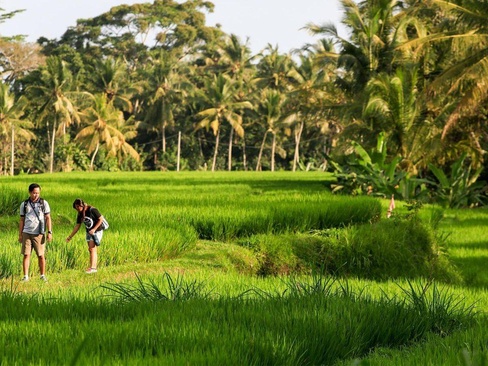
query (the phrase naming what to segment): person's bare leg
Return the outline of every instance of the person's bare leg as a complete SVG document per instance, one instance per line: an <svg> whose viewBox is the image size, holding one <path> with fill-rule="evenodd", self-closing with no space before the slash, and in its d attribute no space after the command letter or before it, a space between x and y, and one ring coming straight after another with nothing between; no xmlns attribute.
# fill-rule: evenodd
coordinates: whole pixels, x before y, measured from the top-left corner
<svg viewBox="0 0 488 366"><path fill-rule="evenodd" d="M43 256L38 256L38 260L40 273L41 277L43 275L45 275L45 268L46 264L45 257Z"/></svg>
<svg viewBox="0 0 488 366"><path fill-rule="evenodd" d="M90 240L88 244L89 245L90 261L90 268L96 269L97 267L98 256L97 255L97 246L96 246L94 241Z"/></svg>
<svg viewBox="0 0 488 366"><path fill-rule="evenodd" d="M23 269L24 277L28 277L29 275L30 257L30 255L24 255L23 260Z"/></svg>

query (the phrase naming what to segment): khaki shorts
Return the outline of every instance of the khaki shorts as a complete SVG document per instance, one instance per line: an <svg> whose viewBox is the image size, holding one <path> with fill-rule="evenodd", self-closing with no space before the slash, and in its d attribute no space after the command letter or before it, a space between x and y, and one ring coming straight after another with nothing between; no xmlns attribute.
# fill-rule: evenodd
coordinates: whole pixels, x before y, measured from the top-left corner
<svg viewBox="0 0 488 366"><path fill-rule="evenodd" d="M21 254L26 255L30 255L33 248L36 253L38 257L44 256L45 251L44 238L44 234L30 234L23 232L22 235L22 245Z"/></svg>

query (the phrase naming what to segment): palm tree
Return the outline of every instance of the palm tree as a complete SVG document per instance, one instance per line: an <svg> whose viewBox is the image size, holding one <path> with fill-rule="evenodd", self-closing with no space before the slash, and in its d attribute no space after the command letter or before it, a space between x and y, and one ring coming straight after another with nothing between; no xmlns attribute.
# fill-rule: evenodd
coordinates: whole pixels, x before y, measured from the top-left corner
<svg viewBox="0 0 488 366"><path fill-rule="evenodd" d="M236 101L236 90L232 81L226 76L220 74L211 80L206 81L204 90L202 92L202 100L210 107L197 114L198 117L203 119L197 124L197 129L202 128L211 129L216 137L215 143L215 147L212 166L212 171L215 171L218 152L221 125L224 121L228 122L233 130L241 137L245 134L242 125L242 116L236 112L246 108L251 109L253 105L248 101Z"/></svg>
<svg viewBox="0 0 488 366"><path fill-rule="evenodd" d="M397 44L395 29L399 22L400 12L403 6L403 2L398 0L365 0L357 3L353 0L340 0L344 13L343 24L347 26L350 34L350 39L343 38L339 34L336 27L332 24L318 25L311 23L305 27L313 34L323 35L334 38L342 47L338 56L338 67L346 72L339 79L343 87L353 93L360 93L373 75L382 71L391 70L394 65L394 51Z"/></svg>
<svg viewBox="0 0 488 366"><path fill-rule="evenodd" d="M242 101L247 100L253 89L255 84L254 75L255 77L255 67L251 61L257 56L251 55L251 51L246 43L241 43L239 37L232 33L231 35L217 39L206 51L202 60L205 64L204 71L208 74L213 74L217 75L221 74L225 75L231 80L236 91L236 101ZM234 131L232 128L229 135L228 166L228 171L232 170L232 152L234 140ZM242 139L243 153L243 161L244 167L246 170L245 138ZM244 118L244 114L241 114L242 118ZM244 123L240 124L244 127Z"/></svg>
<svg viewBox="0 0 488 366"><path fill-rule="evenodd" d="M263 137L258 155L258 158L256 166L256 171L261 170L261 160L264 147L268 133L272 134L271 164L271 171L275 170L276 135L278 127L284 120L283 116L285 100L285 95L275 90L269 90L269 89L262 92L262 102L260 103L258 112L265 120L267 127Z"/></svg>
<svg viewBox="0 0 488 366"><path fill-rule="evenodd" d="M444 23L445 27L429 35L421 36L402 45L402 48L411 48L424 49L434 44L448 41L452 42L449 62L447 64L435 79L431 86L430 91L439 94L444 94L460 99L456 102L456 106L450 114L443 128L442 139L444 139L451 129L465 116L476 111L480 105L484 104L488 98L488 86L486 82L488 75L488 3L484 1L460 1L433 0L430 2L440 7L449 21ZM424 4L420 3L416 7L422 8Z"/></svg>
<svg viewBox="0 0 488 366"><path fill-rule="evenodd" d="M397 49L400 42L404 41L406 33L418 28L418 22L407 17L404 11L406 1L394 0L365 0L358 2L351 0L340 0L344 14L342 22L347 28L349 36L348 38L341 37L336 27L332 24L317 25L312 23L306 25L306 29L313 34L329 37L338 47L338 54L331 48L327 49L320 53L327 60L336 59L337 72L335 83L347 98L337 110L344 126L343 134L346 138L348 133L354 139L363 139L362 130L358 131L355 127L357 123L367 125L369 121L362 121L363 111L367 101L366 86L370 80L380 73L390 74L401 64L404 51Z"/></svg>
<svg viewBox="0 0 488 366"><path fill-rule="evenodd" d="M87 153L92 155L89 169L93 170L94 162L96 156L101 146L105 148L109 156L116 156L119 154L132 156L137 161L140 159L139 154L126 140L127 135L123 132L130 132L130 137L134 137L134 130L124 131L126 125L122 111L116 109L107 99L106 94L97 94L93 96L93 105L83 112L83 120L86 126L79 131L75 138L87 149Z"/></svg>
<svg viewBox="0 0 488 366"><path fill-rule="evenodd" d="M269 43L263 52L257 66L256 83L261 88L268 88L275 89L282 92L286 92L289 87L290 79L288 75L291 68L295 66L292 58L288 55L280 54L277 47L272 47Z"/></svg>
<svg viewBox="0 0 488 366"><path fill-rule="evenodd" d="M324 120L325 106L325 102L329 97L324 82L329 81L329 77L324 68L317 67L312 55L300 55L300 66L292 68L288 74L293 81L291 89L288 95L288 107L290 111L287 116L286 123L294 128L295 146L295 150L293 162L293 171L296 171L299 160L299 154L300 142L306 123L310 126L320 124Z"/></svg>
<svg viewBox="0 0 488 366"><path fill-rule="evenodd" d="M136 88L128 88L126 85L128 82L127 64L119 59L115 59L112 57L108 57L105 59L96 59L95 64L89 68L88 79L89 89L96 93L104 93L106 96L109 103L113 103L115 107L123 111L132 112L133 107L131 102L130 97L136 90Z"/></svg>
<svg viewBox="0 0 488 366"><path fill-rule="evenodd" d="M223 73L229 76L239 84L237 89L241 89L245 86L244 83L245 79L249 79L249 74L253 74L255 70L254 66L252 62L257 56L251 54L251 51L247 44L242 44L238 36L231 34L223 47L223 51L220 59L219 60L219 64L222 68L222 73Z"/></svg>
<svg viewBox="0 0 488 366"><path fill-rule="evenodd" d="M174 116L177 111L182 108L183 101L189 90L193 87L186 78L187 73L179 61L171 53L161 51L146 70L143 70L144 76L146 80L144 89L145 89L147 97L146 113L144 119L144 124L157 131L161 139L161 150L164 154L167 149L166 132L168 128L174 125Z"/></svg>
<svg viewBox="0 0 488 366"><path fill-rule="evenodd" d="M29 141L35 138L35 134L28 129L33 127L33 124L29 121L20 119L24 113L25 102L23 99L15 100L14 94L10 93L8 84L2 82L0 85L0 135L10 135L11 157L10 170L10 174L14 176L15 156L15 137L18 136L28 142Z"/></svg>
<svg viewBox="0 0 488 366"><path fill-rule="evenodd" d="M223 48L223 53L221 58L218 63L223 66L223 73L230 76L234 83L237 95L237 100L241 101L248 100L250 94L252 94L256 79L255 78L255 73L256 71L252 61L256 56L251 55L251 51L247 44L242 44L237 36L231 33ZM228 170L231 171L232 167L233 130L232 128L229 137ZM244 168L246 168L245 139L242 139L243 147L243 160Z"/></svg>
<svg viewBox="0 0 488 366"><path fill-rule="evenodd" d="M404 160L405 168L416 173L415 165L422 154L423 149L426 145L429 137L428 125L420 119L421 115L421 100L417 86L418 82L418 67L413 65L398 68L394 75L379 74L369 82L367 88L369 99L364 111L364 120L374 120L377 125L373 127L377 134L383 131L390 135L389 141L395 143L397 147L396 155L400 155Z"/></svg>
<svg viewBox="0 0 488 366"><path fill-rule="evenodd" d="M29 88L29 92L32 96L34 100L38 100L41 105L38 112L41 121L45 122L49 130L50 121L52 120L49 173L53 173L54 159L55 139L57 134L66 134L66 128L74 122L79 122L80 118L76 107L74 101L81 93L73 91L71 83L72 76L64 61L60 57L50 56L46 62L46 67L41 69L41 73L37 84L32 84Z"/></svg>

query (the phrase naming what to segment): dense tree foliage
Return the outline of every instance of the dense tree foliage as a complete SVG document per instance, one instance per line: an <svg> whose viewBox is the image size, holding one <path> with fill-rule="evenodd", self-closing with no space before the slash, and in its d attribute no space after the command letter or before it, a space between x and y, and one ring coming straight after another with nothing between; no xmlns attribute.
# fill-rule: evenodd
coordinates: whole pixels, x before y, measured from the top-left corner
<svg viewBox="0 0 488 366"><path fill-rule="evenodd" d="M334 24L306 24L305 28L318 37L316 44L308 44L288 55L269 45L255 56L238 37L206 24L205 14L214 10L211 1L191 0L181 3L171 0L156 0L151 3L117 6L91 19L81 19L58 39L39 38L37 45L26 44L21 37L0 38L0 64L5 90L13 104L22 104L22 113L5 111L11 117L2 117L2 172L102 169L244 169L271 170L324 169L345 162L358 143L367 150L374 147L380 134L388 141L385 159L398 162L398 167L410 177L435 179L431 164L447 170L464 153L463 166L475 169L485 166L487 78L487 1L433 0L425 2L409 0L341 0L344 24L348 31L347 38L339 34ZM8 159L7 154L28 140L32 155ZM15 140L14 123L26 133L22 142ZM0 23L14 16L14 12L0 14Z"/></svg>

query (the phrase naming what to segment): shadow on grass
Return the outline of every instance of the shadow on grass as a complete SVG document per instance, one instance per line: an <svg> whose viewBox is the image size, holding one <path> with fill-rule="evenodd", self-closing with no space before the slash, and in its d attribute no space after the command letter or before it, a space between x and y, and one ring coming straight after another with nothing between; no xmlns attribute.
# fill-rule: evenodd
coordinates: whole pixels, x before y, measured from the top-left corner
<svg viewBox="0 0 488 366"><path fill-rule="evenodd" d="M470 307L458 306L458 300L432 286L411 284L405 291L407 303L386 297L378 301L350 292L347 284L339 288L337 293L330 293L329 282L317 282L309 288L300 284L299 291L289 296L267 294L257 298L210 298L201 283L167 276L167 287L153 282L139 281L135 284L105 284L106 296L97 298L44 299L36 296L28 297L11 289L0 293L0 321L4 330L0 339L4 345L1 364L65 364L67 360L72 360L71 364L102 364L114 359L131 360L140 364L190 365L199 364L230 365L234 364L257 365L332 365L346 358L364 357L379 347L402 348L424 339L431 334L447 335L470 324L473 317ZM57 340L47 343L40 337L32 336L39 328L32 329L32 317L44 332L44 338ZM18 353L18 342L29 336L30 340L26 352ZM435 301L430 301L426 293L431 291ZM30 311L19 311L19 307L28 307ZM85 339L89 339L90 347L84 347ZM312 291L303 295L303 289ZM37 352L42 346L45 352Z"/></svg>
<svg viewBox="0 0 488 366"><path fill-rule="evenodd" d="M449 244L449 248L454 249L464 249L469 251L470 250L487 250L487 255L488 253L488 240L485 240L481 241L476 241L472 242L468 241L464 242L454 242Z"/></svg>
<svg viewBox="0 0 488 366"><path fill-rule="evenodd" d="M457 218L447 217L442 220L442 226L449 230L454 226L456 227L456 230L461 230L465 228L476 227L480 228L486 226L488 216L488 212L482 212L487 217L465 218Z"/></svg>
<svg viewBox="0 0 488 366"><path fill-rule="evenodd" d="M488 289L488 271L487 273L486 268L488 261L488 252L486 256L466 257L451 257L452 262L455 264L460 271L463 278L465 282L465 286L475 288L479 288Z"/></svg>

